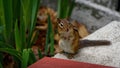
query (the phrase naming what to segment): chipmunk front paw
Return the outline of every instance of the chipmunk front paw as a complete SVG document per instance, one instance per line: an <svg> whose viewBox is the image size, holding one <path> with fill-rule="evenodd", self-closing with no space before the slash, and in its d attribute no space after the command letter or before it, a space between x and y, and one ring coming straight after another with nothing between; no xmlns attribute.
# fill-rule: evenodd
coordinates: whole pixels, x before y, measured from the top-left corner
<svg viewBox="0 0 120 68"><path fill-rule="evenodd" d="M68 53L67 58L70 59L74 58L74 54L69 54Z"/></svg>

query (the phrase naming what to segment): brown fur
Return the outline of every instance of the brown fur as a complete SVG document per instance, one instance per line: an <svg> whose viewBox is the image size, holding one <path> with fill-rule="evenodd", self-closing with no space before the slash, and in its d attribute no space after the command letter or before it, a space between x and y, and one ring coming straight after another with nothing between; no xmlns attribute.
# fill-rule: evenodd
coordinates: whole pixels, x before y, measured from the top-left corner
<svg viewBox="0 0 120 68"><path fill-rule="evenodd" d="M72 45L71 46L74 53L76 53L78 51L79 47L79 36L78 32L74 30L72 24L70 23L69 22L67 19L58 19L58 32L60 36L60 39L66 39L70 40L71 37L75 37L74 38L72 41ZM65 33L70 30L71 30L69 34L65 35L64 33ZM63 26L62 28L60 24L62 21L63 24L61 25ZM66 37L67 36L69 37Z"/></svg>
<svg viewBox="0 0 120 68"><path fill-rule="evenodd" d="M74 41L72 44L72 46L74 53L78 53L77 52L79 48L79 36L78 32L74 30L74 35L75 37L73 41Z"/></svg>

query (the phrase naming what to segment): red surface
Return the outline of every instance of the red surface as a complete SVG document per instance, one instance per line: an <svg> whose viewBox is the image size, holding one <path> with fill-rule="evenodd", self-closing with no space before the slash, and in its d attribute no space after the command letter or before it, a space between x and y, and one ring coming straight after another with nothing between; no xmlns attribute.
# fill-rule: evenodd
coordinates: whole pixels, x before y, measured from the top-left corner
<svg viewBox="0 0 120 68"><path fill-rule="evenodd" d="M44 57L46 58L44 58L29 66L28 68L114 68L112 67L104 66L93 64L86 63L73 61L69 60L60 59L54 58Z"/></svg>

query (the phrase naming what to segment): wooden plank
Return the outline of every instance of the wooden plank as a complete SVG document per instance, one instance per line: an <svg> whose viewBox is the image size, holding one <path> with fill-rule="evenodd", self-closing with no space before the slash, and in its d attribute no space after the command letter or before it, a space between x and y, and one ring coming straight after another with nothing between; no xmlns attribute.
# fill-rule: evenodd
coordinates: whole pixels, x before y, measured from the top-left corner
<svg viewBox="0 0 120 68"><path fill-rule="evenodd" d="M68 60L53 58L46 57L44 58L29 66L28 68L112 68L114 67L105 66L94 64L87 63L72 61L73 60Z"/></svg>

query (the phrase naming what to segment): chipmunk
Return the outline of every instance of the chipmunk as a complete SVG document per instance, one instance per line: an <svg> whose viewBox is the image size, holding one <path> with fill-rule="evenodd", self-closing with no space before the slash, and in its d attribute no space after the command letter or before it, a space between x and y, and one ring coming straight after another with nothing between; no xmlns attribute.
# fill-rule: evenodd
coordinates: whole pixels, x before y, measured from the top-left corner
<svg viewBox="0 0 120 68"><path fill-rule="evenodd" d="M110 43L110 41L104 40L80 40L78 30L66 19L61 19L57 18L58 28L58 33L60 37L59 44L60 49L62 49L62 52L61 53L65 52L66 53L69 55L67 57L71 59L72 57L73 59L73 56L77 53L80 48L88 46L92 46L103 45L109 45Z"/></svg>

